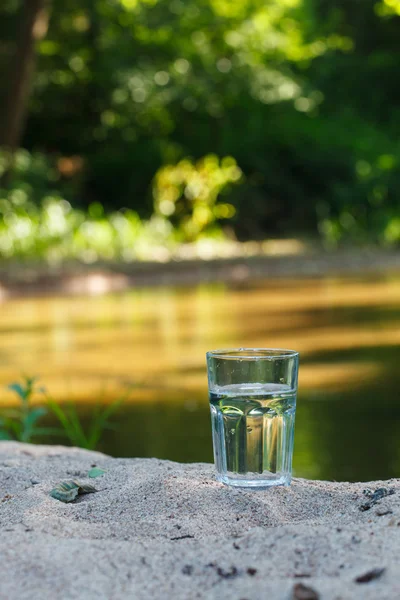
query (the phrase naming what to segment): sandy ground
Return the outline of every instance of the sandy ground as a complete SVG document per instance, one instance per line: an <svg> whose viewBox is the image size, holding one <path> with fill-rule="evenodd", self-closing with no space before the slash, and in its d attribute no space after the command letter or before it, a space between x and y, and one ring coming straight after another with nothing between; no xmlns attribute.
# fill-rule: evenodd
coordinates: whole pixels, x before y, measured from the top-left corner
<svg viewBox="0 0 400 600"><path fill-rule="evenodd" d="M0 442L0 598L9 600L54 598L58 599L194 599L198 598L240 600L291 599L380 600L400 598L400 480L353 484L295 479L290 487L255 492L230 489L214 481L213 465L204 464L182 464L154 459L114 459L101 454L83 450ZM72 478L94 484L99 492L78 497L74 503L65 504L48 496L55 483ZM382 488L395 491L364 510L369 501L365 491ZM93 464L103 467L107 473L94 480L85 477ZM385 569L368 583L355 580L374 569Z"/></svg>

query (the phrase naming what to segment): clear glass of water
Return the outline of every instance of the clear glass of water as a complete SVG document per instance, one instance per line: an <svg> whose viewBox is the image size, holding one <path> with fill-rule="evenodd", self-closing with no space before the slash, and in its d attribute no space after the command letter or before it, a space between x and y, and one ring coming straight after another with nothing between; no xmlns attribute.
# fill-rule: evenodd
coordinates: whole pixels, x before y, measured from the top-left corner
<svg viewBox="0 0 400 600"><path fill-rule="evenodd" d="M289 485L291 479L298 370L298 353L292 350L241 348L240 349L211 351L207 353L207 363L214 457L218 480L227 485L239 487L264 488L276 485Z"/></svg>

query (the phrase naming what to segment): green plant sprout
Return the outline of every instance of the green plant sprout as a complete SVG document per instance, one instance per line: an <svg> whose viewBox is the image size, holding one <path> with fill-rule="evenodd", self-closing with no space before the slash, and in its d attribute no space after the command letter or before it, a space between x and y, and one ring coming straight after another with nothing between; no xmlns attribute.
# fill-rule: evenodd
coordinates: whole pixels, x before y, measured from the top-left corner
<svg viewBox="0 0 400 600"><path fill-rule="evenodd" d="M75 404L71 402L64 408L48 395L45 388L36 386L37 377L25 377L21 383L13 383L7 387L17 395L19 402L17 407L3 410L0 416L0 440L12 440L29 443L39 436L64 436L72 445L88 449L93 449L97 448L103 433L107 429L111 429L115 427L110 421L111 416L117 411L125 399L125 395L106 405L97 402L89 423L84 426L81 421ZM54 414L60 424L60 428L40 426L40 421L50 413ZM32 406L32 398L37 393L41 394L46 399L46 406Z"/></svg>
<svg viewBox="0 0 400 600"><path fill-rule="evenodd" d="M60 430L54 428L38 426L38 422L49 412L44 406L32 406L32 396L37 392L44 392L44 388L36 388L37 377L25 377L22 383L12 383L7 387L17 395L20 404L14 408L7 409L3 411L0 417L0 440L14 440L27 443L32 442L34 437L42 435L51 435L60 433Z"/></svg>

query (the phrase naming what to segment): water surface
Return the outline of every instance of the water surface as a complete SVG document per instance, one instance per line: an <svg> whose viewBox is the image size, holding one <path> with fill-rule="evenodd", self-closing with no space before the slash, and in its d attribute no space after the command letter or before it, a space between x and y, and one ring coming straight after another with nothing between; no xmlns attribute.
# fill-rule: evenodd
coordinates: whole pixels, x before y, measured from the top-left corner
<svg viewBox="0 0 400 600"><path fill-rule="evenodd" d="M163 288L140 289L107 296L56 298L23 298L6 301L0 305L0 383L2 387L20 377L22 373L39 375L53 397L64 402L71 400L77 403L84 419L96 401L109 402L134 386L116 419L119 427L104 434L101 450L118 456L154 456L182 461L212 461L211 432L206 386L205 351L212 349L244 346L292 348L301 352L300 383L296 424L294 469L297 476L334 479L364 480L400 476L400 367L400 277L385 276L372 278L341 278L282 280L230 285L201 285L191 288ZM5 390L0 400L5 405L13 400Z"/></svg>

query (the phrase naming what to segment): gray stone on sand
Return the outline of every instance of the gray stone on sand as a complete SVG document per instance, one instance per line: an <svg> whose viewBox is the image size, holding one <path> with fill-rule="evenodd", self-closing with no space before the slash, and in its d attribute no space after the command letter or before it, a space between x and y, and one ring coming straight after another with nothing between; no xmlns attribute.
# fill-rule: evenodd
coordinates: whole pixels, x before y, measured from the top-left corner
<svg viewBox="0 0 400 600"><path fill-rule="evenodd" d="M212 464L182 464L154 459L114 459L99 453L55 446L36 446L0 441L0 600L49 599L113 599L157 600L220 599L239 600L291 599L297 583L312 588L322 600L372 599L389 600L400 597L400 579L398 568L400 545L400 481L349 484L295 479L290 487L255 492L230 489L216 482ZM65 504L49 496L50 491L60 480L75 479L96 485L97 493L80 496L72 504ZM394 488L395 493L382 498L368 510L359 510L366 501L365 489L375 490L381 487ZM107 470L102 477L87 480L87 473L94 464ZM370 581L359 583L355 579L374 569L386 569ZM296 593L305 593L300 585Z"/></svg>

